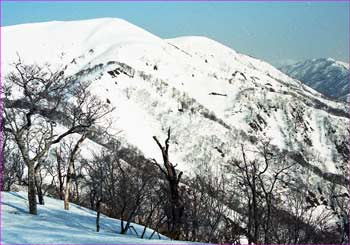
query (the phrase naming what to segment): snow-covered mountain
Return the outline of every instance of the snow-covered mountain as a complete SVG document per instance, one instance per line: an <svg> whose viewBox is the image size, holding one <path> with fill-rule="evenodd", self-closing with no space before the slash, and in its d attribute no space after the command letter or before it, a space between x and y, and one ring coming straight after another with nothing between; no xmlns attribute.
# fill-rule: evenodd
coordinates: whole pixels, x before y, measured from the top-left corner
<svg viewBox="0 0 350 245"><path fill-rule="evenodd" d="M52 22L2 27L2 75L6 75L12 68L10 64L18 59L17 53L23 62L49 63L55 66L67 66L67 73L79 75L81 79L93 80L92 91L105 101L116 107L111 116L113 123L111 131L115 133L115 137L125 145L137 146L146 157L155 158L161 162L161 153L151 137L155 135L165 139L167 128L172 127L170 158L189 177L193 176L204 163L208 163L217 174L222 173L227 162L234 158L241 159L240 145L244 143L249 159L257 158L256 147L260 141L268 141L291 161L297 162L297 167L293 169L281 190L309 190L319 199L329 199L332 187L336 184L341 192L346 192L346 168L343 158L348 145L349 106L344 103L329 100L313 89L286 75L266 62L237 52L213 40L203 37L183 37L172 39L162 39L140 28L122 20L105 18L85 21ZM324 203L323 209L327 210L332 208Z"/></svg>
<svg viewBox="0 0 350 245"><path fill-rule="evenodd" d="M147 239L152 235L153 230L147 229L145 239L140 239L137 234L142 234L144 227L136 224L132 224L135 230L130 230L129 235L120 235L120 221L104 216L101 217L101 229L98 234L95 230L95 226L96 212L80 206L72 204L71 210L62 210L63 201L46 197L46 206L40 206L40 214L35 218L31 215L27 213L27 193L23 192L1 192L1 208L2 213L1 218L2 229L1 244L85 244L89 243L102 244L161 244L180 243L182 242L171 241L164 236L157 234L153 235L153 239Z"/></svg>
<svg viewBox="0 0 350 245"><path fill-rule="evenodd" d="M319 58L296 63L291 65L282 66L279 69L290 76L303 82L307 85L311 87L329 97L338 99L346 101L349 96L350 92L349 81L349 64L329 58Z"/></svg>

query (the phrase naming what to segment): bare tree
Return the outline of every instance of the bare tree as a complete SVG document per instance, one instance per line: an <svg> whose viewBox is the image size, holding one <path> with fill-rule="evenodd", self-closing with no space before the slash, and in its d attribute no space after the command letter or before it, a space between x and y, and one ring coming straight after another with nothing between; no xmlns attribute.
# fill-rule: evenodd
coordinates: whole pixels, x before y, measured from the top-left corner
<svg viewBox="0 0 350 245"><path fill-rule="evenodd" d="M261 224L260 218L259 201L257 194L258 190L257 180L258 172L258 167L255 161L248 163L244 149L243 145L241 145L241 150L243 161L235 160L231 162L238 170L239 183L245 193L247 200L247 208L248 206L246 217L247 215L247 228L248 242L249 244L254 243L258 243L259 235L259 231Z"/></svg>
<svg viewBox="0 0 350 245"><path fill-rule="evenodd" d="M58 189L59 196L60 200L64 200L64 179L65 175L64 174L65 166L65 162L66 162L62 153L62 146L61 146L57 148L55 153L56 159L56 168L53 169L52 176L54 180L55 176L55 172L57 173Z"/></svg>
<svg viewBox="0 0 350 245"><path fill-rule="evenodd" d="M203 241L213 243L226 243L230 241L224 239L223 236L228 235L223 230L223 226L228 224L227 222L228 207L225 205L226 201L226 180L223 175L219 176L215 176L208 168L203 172L202 170L194 179L187 181L188 187L185 196L184 194L186 208L184 216L184 240Z"/></svg>
<svg viewBox="0 0 350 245"><path fill-rule="evenodd" d="M163 159L163 168L156 160L152 160L155 164L164 175L168 183L169 189L169 209L167 213L168 215L168 227L170 234L171 239L178 239L180 232L181 219L184 211L184 205L181 196L179 192L179 184L183 173L181 170L178 174L174 165L170 162L169 157L169 142L171 134L171 131L169 127L167 134L167 138L163 147L155 135L153 138L161 151Z"/></svg>
<svg viewBox="0 0 350 245"><path fill-rule="evenodd" d="M20 60L15 64L15 71L5 77L3 90L4 100L4 110L3 110L5 125L5 131L10 132L13 136L22 156L22 157L28 168L28 189L29 211L32 214L37 214L35 191L35 166L45 155L51 144L54 125L52 121L46 120L39 115L40 111L49 114L54 112L60 104L62 98L64 98L66 90L71 81L63 78L64 71L52 72L47 67L43 68L36 65L23 65ZM14 88L18 88L14 96Z"/></svg>
<svg viewBox="0 0 350 245"><path fill-rule="evenodd" d="M86 168L88 174L88 178L86 184L90 191L91 203L97 212L97 217L96 222L97 226L96 230L99 230L99 218L102 204L105 210L111 216L121 219L120 227L121 225L120 233L125 234L132 228L131 222L134 222L136 217L143 213L142 209L145 208L146 199L150 198L154 189L154 181L156 181L155 175L151 172L153 165L149 166L148 159L130 156L136 154L121 148L119 144L109 144L110 150L102 150L102 152L94 155L93 160L85 160ZM121 159L133 159L132 165Z"/></svg>
<svg viewBox="0 0 350 245"><path fill-rule="evenodd" d="M140 169L136 169L127 166L123 168L121 164L119 165L120 173L120 185L120 190L124 190L125 195L121 193L118 196L123 207L120 209L121 225L121 234L126 234L130 228L130 224L139 213L143 203L147 197L152 193L148 192L152 189L149 187L151 178L154 177L147 171L142 171L147 169L146 168ZM130 193L134 193L131 196Z"/></svg>
<svg viewBox="0 0 350 245"><path fill-rule="evenodd" d="M87 88L87 86L80 82L78 87L77 85L72 91L72 94L74 99L74 103L67 103L65 109L69 116L70 114L70 119L68 124L74 133L79 133L80 135L79 139L75 142L72 148L69 153L67 168L66 181L65 195L64 202L64 207L67 211L69 208L69 199L71 188L71 182L74 178L76 181L75 164L75 160L80 148L82 144L88 136L90 134L95 130L94 127L97 121L103 118L108 114L114 109L107 104L103 102L90 92Z"/></svg>
<svg viewBox="0 0 350 245"><path fill-rule="evenodd" d="M2 164L1 172L2 176L1 183L1 190L10 191L12 186L18 181L18 184L21 184L24 171L24 165L17 148L15 146L8 132L2 131L2 149L1 147L2 160L1 164Z"/></svg>
<svg viewBox="0 0 350 245"><path fill-rule="evenodd" d="M152 227L152 226L157 230L159 222L157 222L163 218L160 216L163 199L162 195L161 197L162 192L161 190L156 188L156 186L155 185L152 189L158 194L156 195L155 196L152 192L146 199L144 203L144 208L140 211L141 215L139 215L144 217L145 218L140 217L139 222L140 224L144 225L144 228L140 237L143 238L145 237L146 231L148 227ZM159 220L155 222L154 221L158 219L156 218L159 218Z"/></svg>
<svg viewBox="0 0 350 245"><path fill-rule="evenodd" d="M113 190L112 186L114 186L114 176L111 180L109 177L114 175L114 161L107 156L105 150L99 155L94 155L92 161L84 160L85 163L84 166L87 172L87 180L85 184L88 188L90 193L90 202L91 208L96 210L97 213L96 218L96 231L99 232L100 230L100 223L101 203L106 202L110 199L110 195Z"/></svg>
<svg viewBox="0 0 350 245"><path fill-rule="evenodd" d="M271 221L272 217L272 212L274 197L274 193L276 185L282 175L289 169L293 167L295 163L288 164L282 153L280 155L277 150L273 151L269 141L265 142L262 142L259 151L260 154L263 158L263 162L264 166L262 171L259 172L257 176L259 181L259 185L262 191L262 196L265 202L265 218L263 226L264 232L264 243L267 244L271 243L270 239L271 235L270 233L272 225ZM274 162L278 162L279 167L276 167L272 170L270 175L267 174L267 172L271 166Z"/></svg>
<svg viewBox="0 0 350 245"><path fill-rule="evenodd" d="M70 151L67 149L68 145L63 140L62 142L59 146L55 148L51 148L49 154L51 154L51 158L47 160L51 162L48 164L43 166L43 171L44 171L49 175L52 180L51 186L52 190L52 194L57 195L57 196L60 200L64 200L64 184L66 176L66 166L68 161L67 159L68 155L66 152Z"/></svg>
<svg viewBox="0 0 350 245"><path fill-rule="evenodd" d="M254 243L261 243L262 241L267 244L270 243L272 223L272 209L274 205L275 197L276 184L284 173L295 165L294 163L290 164L284 159L284 155L272 147L268 141L266 142L262 142L257 146L258 150L252 153L256 155L254 159L248 160L243 145L241 147L242 160L235 160L231 161L231 165L234 167L235 177L238 177L239 184L247 199L247 234L249 244Z"/></svg>
<svg viewBox="0 0 350 245"><path fill-rule="evenodd" d="M28 190L29 214L37 214L37 208L35 182L36 170L40 169L40 163L45 157L51 146L58 143L65 137L71 134L84 132L88 128L96 121L94 116L95 110L91 110L91 106L96 109L95 104L79 103L87 100L78 97L82 91L87 91L89 84L77 82L75 77L64 77L64 70L51 71L49 65L44 66L34 65L25 65L20 60L14 64L14 71L5 77L3 87L4 107L3 111L4 119L4 130L12 134L15 142L19 149L24 162L28 168ZM66 130L58 134L55 130L56 123L55 120L61 119L65 117ZM62 112L70 107L70 115ZM107 114L110 109L104 110Z"/></svg>
<svg viewBox="0 0 350 245"><path fill-rule="evenodd" d="M83 133L74 146L70 153L69 158L68 167L66 177L66 184L64 200L64 208L65 210L69 210L69 200L70 194L72 177L73 178L75 177L74 164L76 156L78 152L80 146L86 138L86 134L84 133Z"/></svg>

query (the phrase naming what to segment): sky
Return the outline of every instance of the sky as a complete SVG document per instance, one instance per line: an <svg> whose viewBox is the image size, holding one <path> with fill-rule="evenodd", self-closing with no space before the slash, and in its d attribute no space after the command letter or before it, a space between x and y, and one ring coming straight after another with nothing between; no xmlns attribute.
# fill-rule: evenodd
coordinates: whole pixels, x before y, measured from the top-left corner
<svg viewBox="0 0 350 245"><path fill-rule="evenodd" d="M143 2L139 1L129 2L104 2L100 1L80 2L31 2L1 1L1 25L4 26L17 24L58 20L72 20L111 17L121 18L141 27L154 34L163 38L169 38L181 36L197 35L206 36L222 43L240 52L268 61L276 66L312 58L329 57L349 63L349 2L215 2L155 2Z"/></svg>

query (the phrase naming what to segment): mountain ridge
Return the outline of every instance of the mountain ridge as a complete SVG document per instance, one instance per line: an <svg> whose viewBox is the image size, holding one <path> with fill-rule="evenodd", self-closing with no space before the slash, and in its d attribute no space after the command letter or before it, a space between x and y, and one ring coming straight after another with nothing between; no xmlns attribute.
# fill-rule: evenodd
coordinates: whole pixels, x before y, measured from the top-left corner
<svg viewBox="0 0 350 245"><path fill-rule="evenodd" d="M332 58L319 58L317 59L312 59L298 62L290 65L282 66L279 69L292 77L302 81L307 85L313 88L327 96L332 98L341 100L346 101L349 96L350 91L349 82L349 64L344 62L338 61Z"/></svg>

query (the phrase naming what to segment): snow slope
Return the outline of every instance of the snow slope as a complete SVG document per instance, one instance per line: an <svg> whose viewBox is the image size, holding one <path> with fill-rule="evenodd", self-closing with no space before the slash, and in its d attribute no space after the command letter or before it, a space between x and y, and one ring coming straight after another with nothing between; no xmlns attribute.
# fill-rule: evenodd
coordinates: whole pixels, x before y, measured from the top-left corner
<svg viewBox="0 0 350 245"><path fill-rule="evenodd" d="M69 211L63 210L63 201L47 197L45 199L45 206L38 205L38 216L29 215L27 209L27 193L23 192L1 192L1 244L102 244L159 244L182 243L178 241L174 242L163 236L159 239L157 233L154 235L152 240L146 239L140 239L131 229L128 235L119 235L120 225L120 221L101 215L100 223L101 229L99 233L95 232L96 227L95 224L96 214L94 211L72 204ZM135 224L132 224L138 234L142 234L143 226ZM154 230L147 229L145 237L148 239Z"/></svg>
<svg viewBox="0 0 350 245"><path fill-rule="evenodd" d="M326 95L326 96L344 100L348 97L350 92L349 81L349 64L329 58L321 58L317 59L308 60L294 64L281 67L279 69L292 77L297 79L303 82L307 85Z"/></svg>
<svg viewBox="0 0 350 245"><path fill-rule="evenodd" d="M152 138L155 134L161 139L165 139L167 128L172 127L170 158L188 176L193 176L204 163L208 163L216 173L220 174L225 164L233 158L240 158L240 144L244 144L248 152L252 152L251 158L256 157L256 145L261 141L270 141L277 149L290 153L299 152L307 163L300 163L290 175L289 185L282 188L301 189L308 188L314 192L321 188L325 194L332 186L330 179L335 179L344 186L345 173L340 146L342 142L348 143L349 107L344 103L329 100L313 89L288 76L266 62L237 52L213 40L203 37L183 37L172 39L162 39L123 20L104 18L92 20L30 24L6 27L2 28L2 74L6 75L12 68L10 64L18 59L17 54L21 56L23 62L49 63L60 67L67 66L67 74L74 74L83 80L92 80L92 91L104 101L108 101L117 108L110 117L113 123L111 131L115 133L115 137L125 145L134 145L147 157L161 161L161 154Z"/></svg>

